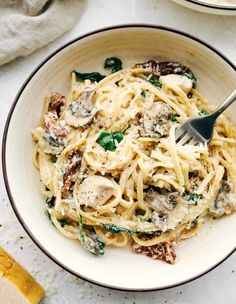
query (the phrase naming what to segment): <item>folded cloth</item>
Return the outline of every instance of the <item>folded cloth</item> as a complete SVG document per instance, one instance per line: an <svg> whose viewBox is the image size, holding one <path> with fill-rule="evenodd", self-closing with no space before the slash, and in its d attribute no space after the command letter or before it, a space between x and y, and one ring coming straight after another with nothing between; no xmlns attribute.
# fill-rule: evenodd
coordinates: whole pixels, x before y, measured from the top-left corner
<svg viewBox="0 0 236 304"><path fill-rule="evenodd" d="M0 0L0 64L3 64L17 57L27 55L31 53L35 50L47 44L71 28L77 21L83 10L85 0L7 0Z"/></svg>

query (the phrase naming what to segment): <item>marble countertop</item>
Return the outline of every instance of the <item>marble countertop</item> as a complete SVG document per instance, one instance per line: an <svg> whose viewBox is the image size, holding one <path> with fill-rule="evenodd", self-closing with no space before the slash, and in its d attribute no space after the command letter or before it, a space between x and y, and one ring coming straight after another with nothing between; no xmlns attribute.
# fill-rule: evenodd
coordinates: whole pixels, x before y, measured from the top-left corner
<svg viewBox="0 0 236 304"><path fill-rule="evenodd" d="M202 303L231 304L235 303L236 265L236 254L234 254L213 271L194 281L179 287L157 292L137 293L116 291L96 286L74 277L59 267L46 257L31 240L18 222L12 210L8 200L3 181L1 175L0 180L0 244L5 248L36 277L46 290L46 297L42 302L48 304L72 304L76 303L85 304L106 304L110 303L129 304L190 304ZM105 26L129 23L143 23L170 26L189 33L208 42L226 55L236 64L236 17L218 16L204 14L186 9L168 0L88 0L84 13L74 28L47 46L27 57L18 59L0 67L0 89L1 95L0 100L0 123L1 137L8 111L18 90L31 71L39 64L42 59L64 43L82 34Z"/></svg>

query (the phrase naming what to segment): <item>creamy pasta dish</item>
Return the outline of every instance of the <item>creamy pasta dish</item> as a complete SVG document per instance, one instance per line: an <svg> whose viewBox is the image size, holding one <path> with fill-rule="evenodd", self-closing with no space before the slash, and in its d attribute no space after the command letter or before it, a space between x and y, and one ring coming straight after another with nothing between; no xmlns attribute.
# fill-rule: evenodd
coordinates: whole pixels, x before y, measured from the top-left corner
<svg viewBox="0 0 236 304"><path fill-rule="evenodd" d="M105 59L105 67L112 72L107 77L97 72L85 73L73 70L71 88L67 97L55 92L45 97L39 125L32 133L35 144L33 159L34 164L41 174L41 191L45 197L45 205L50 221L65 237L78 240L85 249L98 256L104 255L105 246L111 245L119 247L129 245L133 252L143 254L173 264L176 260L175 245L182 240L190 238L198 232L205 219L211 217L215 219L233 212L236 207L236 133L230 121L222 114L217 121L212 141L208 146L202 144L181 146L175 142L175 130L190 117L206 115L214 110L196 89L197 79L189 68L177 62L160 62L152 60L123 69L121 59L114 57Z"/></svg>

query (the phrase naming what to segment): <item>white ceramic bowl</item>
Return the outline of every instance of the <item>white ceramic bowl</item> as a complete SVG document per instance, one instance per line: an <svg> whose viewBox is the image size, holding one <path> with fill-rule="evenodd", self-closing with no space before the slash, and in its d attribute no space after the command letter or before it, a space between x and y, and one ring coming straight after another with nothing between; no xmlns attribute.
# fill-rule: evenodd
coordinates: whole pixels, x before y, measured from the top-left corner
<svg viewBox="0 0 236 304"><path fill-rule="evenodd" d="M119 289L132 290L152 290L161 289L178 285L198 277L210 270L227 258L235 250L236 242L236 214L211 223L206 224L198 235L190 240L184 241L176 248L179 259L176 264L172 266L160 261L155 261L144 256L132 253L129 248L107 248L104 256L99 258L93 256L82 248L78 242L66 238L59 233L49 221L44 210L44 200L39 190L39 174L32 164L32 151L31 130L37 126L44 96L52 91L56 91L67 94L70 84L70 72L76 68L83 71L98 71L106 74L102 67L105 58L111 56L119 56L125 65L156 58L163 59L177 60L191 68L198 78L199 89L213 104L218 104L235 88L236 78L236 69L230 61L213 48L193 37L181 32L167 28L141 25L129 25L104 29L82 36L68 43L57 50L47 58L36 68L23 85L16 98L7 119L3 141L3 169L6 187L13 208L19 220L34 242L54 261L68 271L80 277L97 284ZM236 103L231 109L232 119L236 120Z"/></svg>
<svg viewBox="0 0 236 304"><path fill-rule="evenodd" d="M224 15L236 15L236 4L234 5L230 5L214 4L210 3L206 0L171 0L174 1L174 2L184 6L198 11L207 13L211 14Z"/></svg>

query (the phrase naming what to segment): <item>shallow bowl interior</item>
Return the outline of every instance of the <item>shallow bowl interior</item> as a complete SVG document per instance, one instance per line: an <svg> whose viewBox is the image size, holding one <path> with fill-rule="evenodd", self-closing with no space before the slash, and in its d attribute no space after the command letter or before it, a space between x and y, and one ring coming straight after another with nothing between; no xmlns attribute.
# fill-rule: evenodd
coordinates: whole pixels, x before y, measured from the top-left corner
<svg viewBox="0 0 236 304"><path fill-rule="evenodd" d="M125 65L140 62L150 59L164 59L177 60L190 67L198 78L199 90L206 96L210 103L218 104L235 88L236 74L234 67L225 59L215 51L202 43L186 35L170 29L147 26L124 26L99 31L77 39L58 50L43 62L32 74L23 86L19 93L9 116L5 131L3 147L3 163L6 185L14 209L21 222L34 241L56 262L71 272L81 277L101 285L130 290L149 290L170 287L187 281L199 276L212 268L223 260L234 250L236 242L236 219L235 215L205 225L200 233L192 239L183 242L176 248L179 259L174 266L142 256L134 254L127 248L121 249L107 248L105 255L100 258L94 257L83 249L78 242L70 240L61 235L48 220L44 210L44 200L39 190L39 174L32 164L32 144L30 131L38 125L42 103L45 95L53 91L57 91L63 94L67 94L70 83L70 73L74 68L84 71L96 71L107 73L103 68L104 59L110 56L119 56ZM236 122L236 105L233 105L230 112L232 119Z"/></svg>

